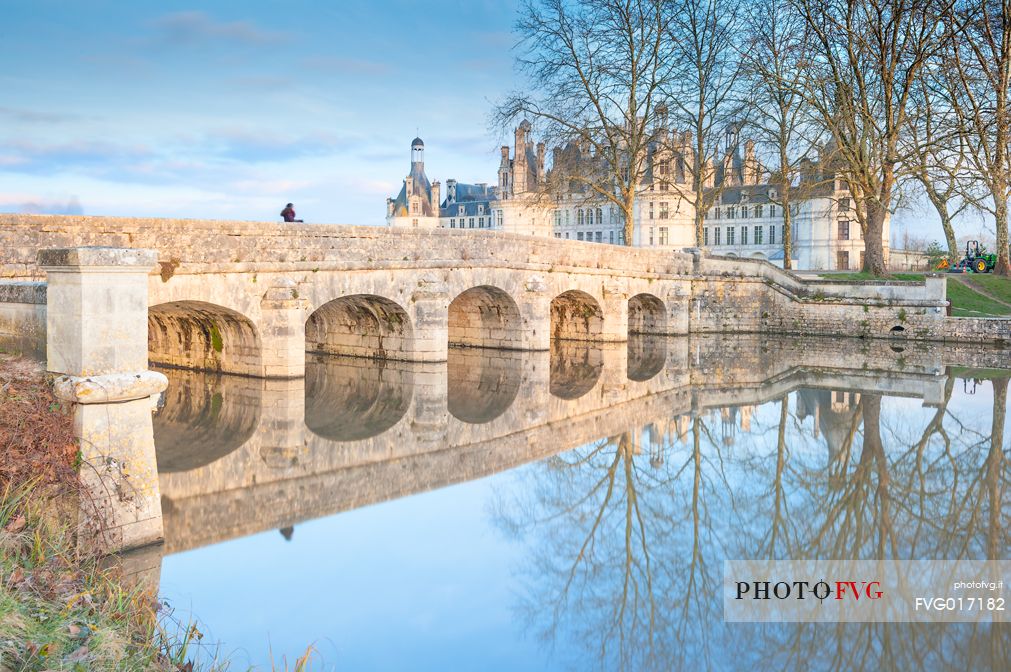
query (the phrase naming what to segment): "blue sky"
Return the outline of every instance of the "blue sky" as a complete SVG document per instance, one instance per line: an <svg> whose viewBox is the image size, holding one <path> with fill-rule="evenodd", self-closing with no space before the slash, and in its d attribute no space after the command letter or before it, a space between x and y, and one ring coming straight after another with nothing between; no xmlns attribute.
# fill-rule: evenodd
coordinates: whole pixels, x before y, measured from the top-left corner
<svg viewBox="0 0 1011 672"><path fill-rule="evenodd" d="M0 86L0 211L65 212L95 215L184 216L274 221L286 201L294 201L300 216L313 222L379 224L385 216L384 198L395 193L409 168L409 144L417 131L426 142L429 177L494 182L500 136L488 126L492 103L512 88L515 1L343 2L275 1L253 2L73 2L0 0Z"/></svg>

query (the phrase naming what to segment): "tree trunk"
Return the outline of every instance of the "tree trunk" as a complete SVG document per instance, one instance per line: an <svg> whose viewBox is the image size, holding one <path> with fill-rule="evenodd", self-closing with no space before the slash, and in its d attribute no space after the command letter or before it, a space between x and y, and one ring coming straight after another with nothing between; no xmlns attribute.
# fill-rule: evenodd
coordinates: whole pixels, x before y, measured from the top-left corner
<svg viewBox="0 0 1011 672"><path fill-rule="evenodd" d="M997 262L994 271L997 274L1006 276L1011 275L1011 265L1009 262L1008 209L1006 199L1007 190L1003 189L1004 195L1000 198L995 198L995 213L997 256Z"/></svg>
<svg viewBox="0 0 1011 672"><path fill-rule="evenodd" d="M885 264L883 246L883 231L885 221L889 213L877 200L868 199L866 203L866 231L864 231L864 240L865 252L862 270L876 276L885 276L887 271Z"/></svg>
<svg viewBox="0 0 1011 672"><path fill-rule="evenodd" d="M784 184L782 188L782 197L783 219L784 222L782 238L784 255L783 266L784 270L792 270L791 258L792 254L792 224L791 197L788 184Z"/></svg>

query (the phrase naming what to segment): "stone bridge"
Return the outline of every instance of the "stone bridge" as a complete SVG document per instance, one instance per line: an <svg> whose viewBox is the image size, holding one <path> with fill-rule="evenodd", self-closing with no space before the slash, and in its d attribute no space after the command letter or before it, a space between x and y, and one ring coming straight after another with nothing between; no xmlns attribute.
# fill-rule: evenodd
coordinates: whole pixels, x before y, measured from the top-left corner
<svg viewBox="0 0 1011 672"><path fill-rule="evenodd" d="M1004 352L916 346L904 348L882 340L843 350L831 339L731 338L709 335L669 339L637 338L624 345L569 344L549 352L452 351L448 363L375 363L353 358L311 358L304 379L270 380L172 370L165 403L154 419L167 554L490 475L588 443L630 433L636 445L646 433L660 440L682 440L691 418L712 409L758 405L803 388L917 397L930 406L944 401L947 366L971 362L983 366L1004 360Z"/></svg>
<svg viewBox="0 0 1011 672"><path fill-rule="evenodd" d="M0 215L0 279L0 333L44 333L43 308L83 319L99 340L111 338L109 315L119 309L93 304L97 330L75 302L82 282L111 301L120 293L127 276L99 254L47 254L38 250L86 245L155 250L156 259L141 256L124 262L147 274L149 360L159 364L264 377L290 378L304 375L306 351L410 361L446 361L450 345L533 351L548 350L552 341L624 342L632 334L678 334L724 332L763 332L944 340L945 278L929 277L922 283L852 283L801 279L763 262L482 231L458 230L411 230L370 227L185 220ZM49 270L49 287L40 285Z"/></svg>

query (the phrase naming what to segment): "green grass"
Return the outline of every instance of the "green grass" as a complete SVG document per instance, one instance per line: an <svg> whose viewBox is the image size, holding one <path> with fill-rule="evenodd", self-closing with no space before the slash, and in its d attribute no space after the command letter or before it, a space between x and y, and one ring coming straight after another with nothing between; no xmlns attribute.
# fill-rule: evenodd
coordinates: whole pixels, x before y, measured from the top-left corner
<svg viewBox="0 0 1011 672"><path fill-rule="evenodd" d="M975 285L1005 303L1011 304L1011 279L1005 277L988 274L967 274L962 277L971 284Z"/></svg>
<svg viewBox="0 0 1011 672"><path fill-rule="evenodd" d="M1011 306L1003 304L1011 304L1011 279L988 274L982 275L968 273L948 275L947 295L952 305L952 315L958 317L978 317L1011 315ZM924 273L895 273L882 279L865 272L823 274L819 277L830 280L857 281L890 280L913 281L922 281ZM975 290L970 285L974 285L1001 300L997 301Z"/></svg>

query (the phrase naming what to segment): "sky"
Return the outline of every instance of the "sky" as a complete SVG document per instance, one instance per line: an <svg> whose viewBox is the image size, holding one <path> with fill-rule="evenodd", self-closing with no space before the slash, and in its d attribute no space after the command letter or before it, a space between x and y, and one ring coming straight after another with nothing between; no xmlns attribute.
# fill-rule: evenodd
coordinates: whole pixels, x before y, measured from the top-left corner
<svg viewBox="0 0 1011 672"><path fill-rule="evenodd" d="M111 2L107 0L0 0L0 212L20 212L277 221L285 203L294 201L299 217L309 222L378 225L385 221L385 198L396 195L410 166L410 141L418 134L426 143L426 171L430 179L496 183L498 146L510 140L490 124L490 112L497 101L522 84L513 67L517 0L326 2L304 0ZM905 231L918 240L943 239L937 217L925 199L918 199L893 219L892 242L901 246ZM961 234L986 234L979 217L966 217L959 226Z"/></svg>
<svg viewBox="0 0 1011 672"><path fill-rule="evenodd" d="M395 195L410 167L410 143L417 133L426 141L426 169L431 179L495 182L501 135L489 125L493 103L513 88L515 0L393 2L228 1L195 3L23 0L0 1L0 211L135 216L220 218L275 221L286 202L294 202L300 218L320 223L383 224L386 197Z"/></svg>

